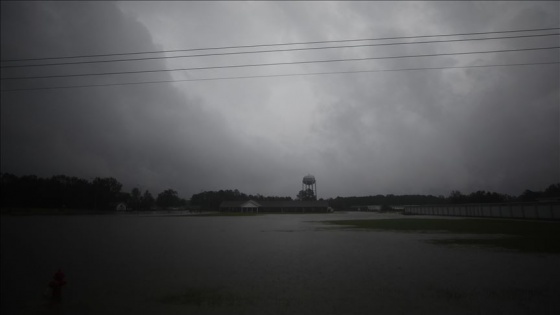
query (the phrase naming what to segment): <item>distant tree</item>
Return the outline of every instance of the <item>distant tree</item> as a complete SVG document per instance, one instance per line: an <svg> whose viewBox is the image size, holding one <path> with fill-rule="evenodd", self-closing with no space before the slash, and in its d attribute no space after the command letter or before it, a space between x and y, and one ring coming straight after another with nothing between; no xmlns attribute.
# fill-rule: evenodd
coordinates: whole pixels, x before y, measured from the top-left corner
<svg viewBox="0 0 560 315"><path fill-rule="evenodd" d="M542 193L540 192L536 192L529 190L525 190L518 198L519 201L524 202L531 202L535 201L540 197Z"/></svg>
<svg viewBox="0 0 560 315"><path fill-rule="evenodd" d="M472 203L493 203L502 202L506 201L507 197L503 195L493 192L480 191L476 191L465 197L465 202Z"/></svg>
<svg viewBox="0 0 560 315"><path fill-rule="evenodd" d="M448 198L448 201L453 204L464 203L466 199L466 196L461 193L461 192L457 190L452 190Z"/></svg>
<svg viewBox="0 0 560 315"><path fill-rule="evenodd" d="M197 194L193 194L190 200L190 205L199 207L203 209L210 210L218 210L221 203L225 201L255 199L254 196L249 196L236 190L205 191Z"/></svg>
<svg viewBox="0 0 560 315"><path fill-rule="evenodd" d="M17 183L19 179L18 177L12 174L8 173L2 173L0 179L0 201L2 207L11 207L18 206L17 197L16 199L17 189Z"/></svg>
<svg viewBox="0 0 560 315"><path fill-rule="evenodd" d="M560 197L560 183L556 183L558 184L553 184L546 188L544 192L543 193L543 197Z"/></svg>
<svg viewBox="0 0 560 315"><path fill-rule="evenodd" d="M95 178L92 183L94 192L95 208L100 209L112 209L116 203L120 201L120 191L123 185L114 178Z"/></svg>
<svg viewBox="0 0 560 315"><path fill-rule="evenodd" d="M118 193L117 202L119 203L123 202L123 203L127 204L127 208L129 204L130 206L131 200L131 194L127 192L120 192Z"/></svg>
<svg viewBox="0 0 560 315"><path fill-rule="evenodd" d="M74 209L90 209L93 207L92 202L92 184L87 180L75 177L67 178L66 184L64 190L66 207ZM46 192L45 186L42 192ZM47 197L46 194L42 199Z"/></svg>
<svg viewBox="0 0 560 315"><path fill-rule="evenodd" d="M178 205L182 207L187 207L189 205L189 201L183 198L181 198L179 199L179 203Z"/></svg>
<svg viewBox="0 0 560 315"><path fill-rule="evenodd" d="M313 190L311 189L305 189L307 190L302 190L298 193L297 198L299 200L305 201L310 200L316 200L316 197Z"/></svg>
<svg viewBox="0 0 560 315"><path fill-rule="evenodd" d="M150 210L155 204L155 200L152 195L147 189L142 196L140 202L140 209L145 210Z"/></svg>
<svg viewBox="0 0 560 315"><path fill-rule="evenodd" d="M132 189L130 195L130 206L132 209L133 210L139 210L140 208L141 196L142 198L141 193L139 189L135 187L135 188Z"/></svg>
<svg viewBox="0 0 560 315"><path fill-rule="evenodd" d="M171 189L168 189L158 194L156 201L156 203L159 207L164 208L176 207L180 205L181 201L179 197L177 192Z"/></svg>

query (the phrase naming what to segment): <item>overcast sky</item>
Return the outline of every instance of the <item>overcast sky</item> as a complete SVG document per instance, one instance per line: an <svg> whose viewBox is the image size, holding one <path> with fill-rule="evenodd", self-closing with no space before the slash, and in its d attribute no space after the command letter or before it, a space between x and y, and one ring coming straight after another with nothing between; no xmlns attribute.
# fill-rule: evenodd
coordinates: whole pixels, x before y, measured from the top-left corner
<svg viewBox="0 0 560 315"><path fill-rule="evenodd" d="M128 192L133 186L156 194L170 187L186 198L203 190L238 189L244 193L296 197L303 177L309 173L316 177L319 197L388 194L423 194L448 195L452 189L467 193L481 189L517 195L526 189L541 190L560 180L560 68L558 64L541 65L279 77L43 90L11 91L1 92L1 171L22 175L50 176L60 174L85 178L116 177ZM550 28L560 28L560 2L229 2L1 2L1 60L264 44ZM560 46L560 36L265 53L2 69L2 77L151 70L313 60L444 53ZM84 77L17 80L2 80L2 89L277 74L544 62L559 62L559 49L549 50L377 60ZM238 49L110 57L130 58L242 51ZM301 45L258 48L267 49L310 47ZM36 62L73 62L87 59L67 59ZM531 33L496 34L492 36L535 34ZM2 66L21 64L4 62ZM452 38L419 38L423 40Z"/></svg>

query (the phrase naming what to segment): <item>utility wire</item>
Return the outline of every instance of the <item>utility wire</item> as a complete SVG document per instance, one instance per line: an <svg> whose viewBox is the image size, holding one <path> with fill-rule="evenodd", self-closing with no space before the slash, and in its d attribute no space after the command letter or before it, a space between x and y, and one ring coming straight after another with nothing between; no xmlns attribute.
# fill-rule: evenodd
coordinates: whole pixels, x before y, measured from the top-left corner
<svg viewBox="0 0 560 315"><path fill-rule="evenodd" d="M184 58L231 55L232 55L278 52L299 51L309 50L332 49L364 47L400 45L419 44L433 43L454 42L470 41L491 40L499 39L522 38L532 37L555 36L560 35L560 33L552 33L550 34L526 35L512 36L488 37L484 38L464 39L440 40L409 42L387 43L369 44L334 46L313 47L281 49L235 52L213 53L191 55L171 56L147 57L104 60L83 61L52 63L24 65L16 65L0 66L0 68L16 68L33 67L56 66L65 65L88 64L134 61Z"/></svg>
<svg viewBox="0 0 560 315"><path fill-rule="evenodd" d="M428 54L414 55L394 56L372 57L319 60L305 61L285 62L250 64L233 65L217 66L197 67L177 69L146 70L96 73L74 74L51 75L43 76L10 77L2 78L0 80L12 80L35 79L60 78L75 77L100 76L147 73L185 71L202 70L217 69L236 68L251 67L274 66L300 64L323 63L358 61L373 60L390 59L397 59L417 57L426 57L445 56L460 55L477 54L496 53L543 50L559 49L560 46L555 46L551 47L545 47L498 50L466 52L444 53Z"/></svg>
<svg viewBox="0 0 560 315"><path fill-rule="evenodd" d="M501 67L516 66L549 65L556 64L560 64L560 62L538 62L534 63L497 64L482 65L462 66L438 67L408 68L394 69L365 70L351 71L318 72L312 73L297 73L287 74L265 75L241 76L191 79L171 80L135 82L100 84L79 85L69 86L42 87L38 88L25 88L0 90L0 92L28 91L35 90L47 90L64 89L81 88L98 87L121 86L149 84L170 83L196 81L206 81L227 80L242 79L261 78L282 77L305 76L323 75L346 74L366 73L385 72L413 71L424 70L462 69L469 68Z"/></svg>
<svg viewBox="0 0 560 315"><path fill-rule="evenodd" d="M559 30L559 26L554 28L542 28L534 29L512 30L501 31L483 32L458 33L450 34L423 35L409 36L385 37L354 39L334 40L316 41L298 42L284 43L266 44L244 45L230 46L212 47L187 49L165 50L137 52L121 53L99 54L67 56L35 58L17 59L12 59L0 60L2 62L38 61L43 60L71 59L78 58L101 57L130 55L160 53L181 52L191 51L212 50L243 48L248 48L280 46L291 45L316 44L342 42L368 41L381 40L406 39L418 38L435 37L463 36L470 35L496 34L499 33L512 33L525 32Z"/></svg>

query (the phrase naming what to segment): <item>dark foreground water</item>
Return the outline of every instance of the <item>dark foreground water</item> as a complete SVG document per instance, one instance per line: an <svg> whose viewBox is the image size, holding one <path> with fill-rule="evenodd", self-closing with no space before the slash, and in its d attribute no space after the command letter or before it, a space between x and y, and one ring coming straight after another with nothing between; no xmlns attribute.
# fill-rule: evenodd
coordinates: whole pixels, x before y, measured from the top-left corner
<svg viewBox="0 0 560 315"><path fill-rule="evenodd" d="M423 234L350 230L329 226L317 221L344 219L399 217L367 213L268 215L244 217L146 217L130 215L1 217L1 314L315 314L560 314L560 255L532 254L467 247L446 247L423 242L439 236ZM66 273L68 284L63 290L63 303L52 309L42 295L53 274L59 267Z"/></svg>

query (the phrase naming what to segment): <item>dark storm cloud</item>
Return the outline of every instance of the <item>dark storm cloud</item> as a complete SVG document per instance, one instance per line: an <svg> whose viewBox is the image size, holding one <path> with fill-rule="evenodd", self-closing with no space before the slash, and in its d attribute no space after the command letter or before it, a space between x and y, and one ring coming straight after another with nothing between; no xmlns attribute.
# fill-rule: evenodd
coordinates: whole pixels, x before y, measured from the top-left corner
<svg viewBox="0 0 560 315"><path fill-rule="evenodd" d="M200 99L186 97L169 85L143 85L123 88L118 87L5 93L2 98L2 170L23 174L36 174L44 176L61 173L89 178L97 176L114 176L126 184L157 190L172 187L185 194L195 192L216 181L209 176L220 175L226 168L238 178L236 168L216 159L226 154L230 157L238 155L243 146L233 142L220 114L205 110ZM144 26L122 14L114 4L68 3L2 3L2 55L4 59L44 56L59 56L109 52L157 50ZM161 69L165 66L160 62L151 62L150 66ZM94 66L81 67L80 71L100 70ZM136 65L122 65L122 70L138 69ZM72 83L88 84L89 79Z"/></svg>
<svg viewBox="0 0 560 315"><path fill-rule="evenodd" d="M414 193L446 194L455 188L467 192L480 189L516 194L527 188L539 190L559 180L559 73L557 65L545 66L385 73L202 82L41 91L3 92L1 108L1 171L46 176L60 173L83 177L114 176L130 189L133 185L156 193L171 186L185 197L202 190L235 188L248 193L295 196L302 176L309 172L317 176L320 196ZM59 2L2 2L2 59L73 55L284 42L551 27L559 26L559 3L401 2L214 2L208 3L154 2L88 3ZM275 54L163 60L53 67L50 73L118 71L318 59L417 54L484 49L500 49L557 44L553 37L518 41L398 46ZM408 59L231 70L68 79L36 80L26 84L55 85L161 80L181 78L319 71L379 69L558 60L557 50L549 52ZM3 76L43 73L44 69L29 69L25 72L3 71ZM2 88L24 83L2 82Z"/></svg>
<svg viewBox="0 0 560 315"><path fill-rule="evenodd" d="M323 114L327 128L317 129L338 143L331 147L335 156L340 149L348 154L338 155L338 163L348 164L347 171L353 174L353 186L364 186L371 190L380 191L433 193L444 192L446 187L468 191L483 189L503 191L515 194L528 187L542 187L559 179L559 74L558 67L553 65L522 69L449 71L430 71L365 75L328 80L330 88L325 89L322 83L315 84L317 89L326 92ZM512 15L515 20L498 23L490 18L495 12L470 3L458 4L428 4L423 24L413 33L428 33L431 28L440 33L459 32L471 29L491 29L497 24L496 29L514 29L534 27L538 25L558 25L558 13L549 14L545 20L551 24L538 24L545 12L558 12L545 7L527 8ZM394 67L406 67L456 65L454 58L433 58L429 60L412 60L395 63ZM490 57L479 57L477 61L520 62L511 56L506 60ZM399 48L398 54L411 54L420 52L417 47ZM558 60L557 55L549 53L537 55L537 60ZM360 9L358 14L371 19L375 17L375 12ZM540 20L533 20L523 15L528 12ZM558 42L548 39L548 45ZM407 29L408 25L404 23L401 28ZM420 8L427 5L418 3Z"/></svg>

